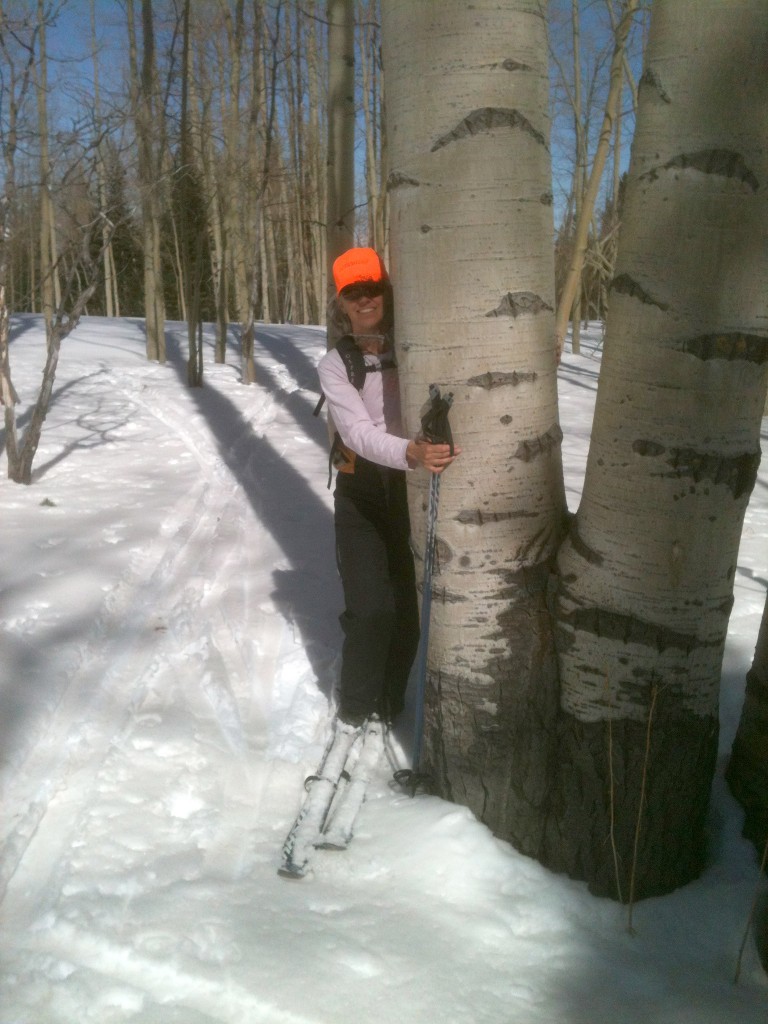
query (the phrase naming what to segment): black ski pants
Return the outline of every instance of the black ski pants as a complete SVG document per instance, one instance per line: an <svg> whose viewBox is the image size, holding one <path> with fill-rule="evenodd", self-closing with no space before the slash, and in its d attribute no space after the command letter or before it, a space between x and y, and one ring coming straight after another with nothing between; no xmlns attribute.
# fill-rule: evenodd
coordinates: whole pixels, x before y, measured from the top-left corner
<svg viewBox="0 0 768 1024"><path fill-rule="evenodd" d="M419 619L404 472L377 466L357 457L354 474L338 473L334 497L337 560L344 590L345 610L340 619L345 638L343 643L339 713L345 720L354 721L377 712L390 721L402 710L410 669L416 654L419 638Z"/></svg>

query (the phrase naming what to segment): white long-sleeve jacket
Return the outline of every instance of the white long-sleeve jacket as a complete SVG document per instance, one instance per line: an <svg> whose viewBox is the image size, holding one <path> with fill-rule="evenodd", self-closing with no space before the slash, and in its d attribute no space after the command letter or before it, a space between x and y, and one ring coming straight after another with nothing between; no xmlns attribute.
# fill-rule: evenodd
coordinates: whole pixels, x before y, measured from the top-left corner
<svg viewBox="0 0 768 1024"><path fill-rule="evenodd" d="M372 462L396 469L408 469L406 451L409 441L404 435L402 420L397 369L393 366L387 367L389 360L386 354L382 357L368 353L364 354L365 364L385 368L380 372L366 373L363 389L359 393L349 380L344 362L336 349L331 349L320 361L318 370L321 386L327 402L331 419L344 444L355 453Z"/></svg>

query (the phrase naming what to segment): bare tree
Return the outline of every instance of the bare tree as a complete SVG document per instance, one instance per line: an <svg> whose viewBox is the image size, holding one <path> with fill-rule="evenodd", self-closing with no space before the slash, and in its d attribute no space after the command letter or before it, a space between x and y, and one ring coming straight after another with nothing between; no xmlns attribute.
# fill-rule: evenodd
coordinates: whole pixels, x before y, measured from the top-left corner
<svg viewBox="0 0 768 1024"><path fill-rule="evenodd" d="M37 5L39 42L38 49L38 59L35 63L35 91L37 102L40 184L39 188L40 208L40 239L39 258L42 308L49 337L51 332L54 311L59 293L57 264L55 220L52 197L52 183L48 125L47 103L48 83L46 41L46 21L49 15L43 0L39 0Z"/></svg>
<svg viewBox="0 0 768 1024"><path fill-rule="evenodd" d="M15 437L15 419L14 406L18 399L11 377L9 350L9 332L8 283L13 235L13 221L17 205L16 166L19 132L19 115L32 80L38 29L36 24L11 24L2 1L0 0L0 51L2 55L2 98L7 117L0 120L2 133L3 179L4 186L0 206L0 400L3 404L6 435L9 439ZM18 50L12 52L10 45L11 37L17 42Z"/></svg>
<svg viewBox="0 0 768 1024"><path fill-rule="evenodd" d="M582 271L588 240L589 231L594 215L596 201L608 155L620 102L623 81L626 39L639 0L625 0L624 10L616 30L616 39L610 74L610 85L600 137L584 194L579 201L570 267L559 299L556 322L556 329L558 348L562 352L568 322L573 309L575 317L580 316L580 304L577 299L580 292Z"/></svg>
<svg viewBox="0 0 768 1024"><path fill-rule="evenodd" d="M162 132L164 113L158 101L156 84L157 80L152 0L141 0L142 59L139 67L134 0L127 0L126 7L128 28L132 107L136 129L138 153L138 172L141 195L147 357L164 364L166 358L164 329L165 319L162 272L161 241L161 205L160 200L162 151L164 144Z"/></svg>
<svg viewBox="0 0 768 1024"><path fill-rule="evenodd" d="M102 234L103 262L103 274L105 298L105 312L108 317L120 316L120 305L117 284L115 263L107 217L106 170L102 151L103 145L99 140L98 179L99 201L100 209L103 215ZM91 52L93 68L94 96L94 115L96 131L101 132L101 98L98 49L96 26L96 0L91 0L90 16L91 44Z"/></svg>
<svg viewBox="0 0 768 1024"><path fill-rule="evenodd" d="M337 256L354 244L354 137L355 115L354 84L354 0L328 0L327 8L328 26L328 114L326 248L328 289L332 288L332 265ZM329 346L336 341L329 335Z"/></svg>
<svg viewBox="0 0 768 1024"><path fill-rule="evenodd" d="M183 13L183 32L181 82L180 137L180 164L177 185L180 201L180 239L182 284L187 325L188 343L188 383L194 387L202 387L203 379L202 322L200 317L203 264L203 234L196 222L195 211L199 212L201 195L193 152L191 120L189 111L190 75L190 0L184 0Z"/></svg>

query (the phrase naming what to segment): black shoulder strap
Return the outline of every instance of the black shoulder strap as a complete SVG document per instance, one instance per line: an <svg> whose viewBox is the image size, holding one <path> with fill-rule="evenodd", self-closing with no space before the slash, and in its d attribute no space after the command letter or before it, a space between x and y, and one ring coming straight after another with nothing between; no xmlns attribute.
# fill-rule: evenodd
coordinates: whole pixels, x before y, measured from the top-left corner
<svg viewBox="0 0 768 1024"><path fill-rule="evenodd" d="M350 383L359 391L363 389L367 368L363 355L351 335L344 335L337 344L336 348L344 363Z"/></svg>

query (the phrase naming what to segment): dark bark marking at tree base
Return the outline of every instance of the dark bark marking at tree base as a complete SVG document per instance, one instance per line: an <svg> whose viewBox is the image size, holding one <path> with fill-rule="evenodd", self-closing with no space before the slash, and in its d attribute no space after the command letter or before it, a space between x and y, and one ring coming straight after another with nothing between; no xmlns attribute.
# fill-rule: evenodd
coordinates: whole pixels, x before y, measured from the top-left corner
<svg viewBox="0 0 768 1024"><path fill-rule="evenodd" d="M728 457L697 451L691 448L667 448L654 441L639 439L632 444L633 451L640 456L660 458L665 455L664 462L672 469L655 475L680 479L691 479L696 483L706 480L712 483L727 486L735 499L751 494L754 487L761 458L760 451Z"/></svg>
<svg viewBox="0 0 768 1024"><path fill-rule="evenodd" d="M737 332L716 334L701 335L683 342L679 347L679 351L690 354L703 361L717 359L732 361L742 360L760 365L768 362L768 337Z"/></svg>
<svg viewBox="0 0 768 1024"><path fill-rule="evenodd" d="M595 636L628 644L632 643L651 648L661 653L670 648L681 650L686 656L703 647L719 647L722 643L722 637L701 640L697 636L601 607L587 607L565 614L561 613L560 622L576 632L585 632ZM557 636L558 650L565 652L573 646L574 638L570 630L559 628Z"/></svg>
<svg viewBox="0 0 768 1024"><path fill-rule="evenodd" d="M753 665L746 675L746 693L739 726L725 775L729 788L744 810L745 816L742 834L754 844L757 854L761 858L768 835L768 762L765 737L768 732L768 675L761 672L760 657L760 640Z"/></svg>
<svg viewBox="0 0 768 1024"><path fill-rule="evenodd" d="M452 143L478 134L490 132L494 129L501 128L521 129L546 148L546 140L543 134L533 127L530 121L518 111L507 108L485 107L474 110L466 117L451 131L437 139L431 148L432 153Z"/></svg>
<svg viewBox="0 0 768 1024"><path fill-rule="evenodd" d="M571 520L569 532L569 540L575 552L583 559L589 563L600 567L604 562L604 558L586 544L578 531L578 521L576 516Z"/></svg>
<svg viewBox="0 0 768 1024"><path fill-rule="evenodd" d="M434 779L436 794L468 807L499 837L512 842L523 852L535 856L542 846L542 832L546 819L542 809L548 797L548 783L558 754L555 731L543 735L540 723L554 720L557 713L556 661L552 654L550 620L538 595L523 613L510 638L497 645L499 652L474 673L468 662L428 674L426 698L424 763Z"/></svg>
<svg viewBox="0 0 768 1024"><path fill-rule="evenodd" d="M706 864L707 852L709 794L717 756L718 720L682 711L659 690L650 727L647 722L627 721L585 723L561 713L558 726L558 776L551 793L550 815L541 861L549 868L586 882L591 893L627 902L630 898L635 840L639 816L638 855L633 895L636 900L663 895L697 878ZM639 806L645 772L645 802Z"/></svg>
<svg viewBox="0 0 768 1024"><path fill-rule="evenodd" d="M661 171L693 169L703 174L718 176L734 180L749 187L753 192L758 192L760 185L758 179L746 164L742 155L732 150L715 148L691 153L681 153L666 163L640 175L639 180L647 179L654 181L659 178Z"/></svg>
<svg viewBox="0 0 768 1024"><path fill-rule="evenodd" d="M536 315L543 311L552 311L553 307L547 303L539 296L531 292L524 291L515 293L509 292L502 296L498 306L484 315L488 317L510 317L515 318L524 314Z"/></svg>
<svg viewBox="0 0 768 1024"><path fill-rule="evenodd" d="M655 306L664 312L669 309L669 305L655 299L647 292L628 274L624 273L617 276L613 279L609 290L635 298L646 304Z"/></svg>
<svg viewBox="0 0 768 1024"><path fill-rule="evenodd" d="M500 598L511 604L517 599L523 598L527 599L536 594L546 593L549 583L552 568L550 558L536 564L524 566L517 570L498 570L497 574L502 585L499 594ZM514 608L502 613L498 617L499 623L514 614Z"/></svg>

